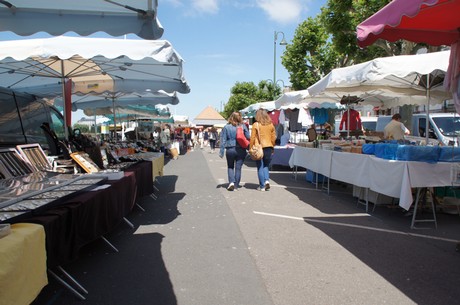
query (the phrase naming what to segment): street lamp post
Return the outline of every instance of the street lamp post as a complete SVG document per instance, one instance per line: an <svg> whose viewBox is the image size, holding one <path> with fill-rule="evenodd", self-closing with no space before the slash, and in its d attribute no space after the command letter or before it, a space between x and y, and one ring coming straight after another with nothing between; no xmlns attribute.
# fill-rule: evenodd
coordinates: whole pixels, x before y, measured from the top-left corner
<svg viewBox="0 0 460 305"><path fill-rule="evenodd" d="M278 31L280 32L274 31L274 58L273 77L273 82L274 88L275 90L276 85L278 81L276 78L276 44L278 37L279 34L282 34L282 39L279 44L284 46L287 45L287 41L286 43L284 32ZM275 100L275 91L274 89L273 92L273 100Z"/></svg>

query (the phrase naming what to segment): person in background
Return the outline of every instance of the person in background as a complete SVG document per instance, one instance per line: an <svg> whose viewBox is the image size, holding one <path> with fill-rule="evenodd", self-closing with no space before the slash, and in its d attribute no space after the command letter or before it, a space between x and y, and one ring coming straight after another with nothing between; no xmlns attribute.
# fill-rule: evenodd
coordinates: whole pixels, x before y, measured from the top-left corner
<svg viewBox="0 0 460 305"><path fill-rule="evenodd" d="M274 148L276 139L276 133L275 128L267 111L263 109L259 109L256 113L255 118L256 122L252 126L251 136L250 141L250 147L255 143L257 136L263 149L263 158L256 161L259 184L258 190L262 191L266 191L270 189L269 176L269 168L272 158L274 152Z"/></svg>
<svg viewBox="0 0 460 305"><path fill-rule="evenodd" d="M204 136L203 132L201 128L200 127L197 133L198 143L200 147L200 149L203 149L204 145Z"/></svg>
<svg viewBox="0 0 460 305"><path fill-rule="evenodd" d="M209 142L210 137L209 136L209 129L205 129L205 130L203 134L203 142L205 147L207 147Z"/></svg>
<svg viewBox="0 0 460 305"><path fill-rule="evenodd" d="M403 140L405 135L409 135L411 133L410 132L404 125L401 121L401 115L399 114L394 114L391 121L384 127L384 138L386 139L399 140Z"/></svg>
<svg viewBox="0 0 460 305"><path fill-rule="evenodd" d="M217 138L218 136L217 131L215 127L212 127L209 129L208 136L211 149L211 153L214 153L216 145Z"/></svg>
<svg viewBox="0 0 460 305"><path fill-rule="evenodd" d="M168 125L166 124L165 123L162 127L162 129L160 132L160 150L166 155L164 156L168 156L169 154L167 149L170 143L170 130Z"/></svg>
<svg viewBox="0 0 460 305"><path fill-rule="evenodd" d="M250 138L248 129L243 123L241 114L238 112L233 112L230 116L227 123L222 130L220 136L220 146L219 157L223 158L225 152L227 162L228 182L229 182L227 190L231 191L236 190L240 187L241 173L242 166L247 153L246 148L242 148L237 141L236 138L237 127L242 126L245 137L248 139Z"/></svg>

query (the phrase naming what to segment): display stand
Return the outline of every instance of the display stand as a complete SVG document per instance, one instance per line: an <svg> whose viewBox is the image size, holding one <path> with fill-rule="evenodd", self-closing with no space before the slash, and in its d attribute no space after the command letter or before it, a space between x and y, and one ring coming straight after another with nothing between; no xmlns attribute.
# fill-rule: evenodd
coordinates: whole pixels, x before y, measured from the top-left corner
<svg viewBox="0 0 460 305"><path fill-rule="evenodd" d="M429 222L434 222L435 228L437 228L436 212L435 207L434 200L435 202L434 195L428 188L424 187L420 188L416 188L416 197L415 202L412 219L411 225L411 229L416 229L419 227L416 227L416 223ZM431 195L430 206L431 208L432 218L422 219L417 219L417 215L420 201L421 198L424 201L428 200L427 199L427 195L430 191Z"/></svg>

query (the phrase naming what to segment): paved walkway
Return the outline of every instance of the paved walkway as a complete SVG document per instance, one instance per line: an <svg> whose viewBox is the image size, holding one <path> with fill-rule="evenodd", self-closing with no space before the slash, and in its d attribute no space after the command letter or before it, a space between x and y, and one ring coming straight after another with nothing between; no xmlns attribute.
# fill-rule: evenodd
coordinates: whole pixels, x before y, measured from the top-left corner
<svg viewBox="0 0 460 305"><path fill-rule="evenodd" d="M242 189L232 192L226 190L226 162L205 148L168 161L159 185L158 199L146 198L140 201L146 212L136 209L129 218L135 225L135 229L122 225L107 238L120 250L115 254L102 241L89 245L79 260L64 267L90 291L86 301L80 301L52 280L34 304L139 305L155 304L164 305L228 305L384 304L457 304L460 299L460 254L455 251L455 244L460 238L460 216L439 214L438 230L427 224L427 229L409 230L411 218L398 208L377 207L374 213L366 214L351 195L350 187L334 183L330 196L305 181L304 173L295 180L290 170L271 171L271 190L267 192L256 191L257 181L255 162L248 160L243 168Z"/></svg>

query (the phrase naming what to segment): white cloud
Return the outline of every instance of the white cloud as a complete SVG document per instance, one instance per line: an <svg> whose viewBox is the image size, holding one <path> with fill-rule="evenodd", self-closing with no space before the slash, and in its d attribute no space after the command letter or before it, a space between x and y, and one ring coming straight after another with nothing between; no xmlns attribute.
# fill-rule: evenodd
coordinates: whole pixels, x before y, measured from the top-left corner
<svg viewBox="0 0 460 305"><path fill-rule="evenodd" d="M209 13L213 14L218 12L219 8L218 4L218 0L192 0L192 6L194 10L200 14L205 13Z"/></svg>
<svg viewBox="0 0 460 305"><path fill-rule="evenodd" d="M257 0L257 5L268 15L269 19L282 24L286 24L294 22L297 23L302 13L303 9L302 2L306 2L301 0Z"/></svg>
<svg viewBox="0 0 460 305"><path fill-rule="evenodd" d="M183 4L181 0L162 0L162 2L165 2L170 4L174 7L178 7L183 6ZM159 6L159 10L161 10L160 4Z"/></svg>

